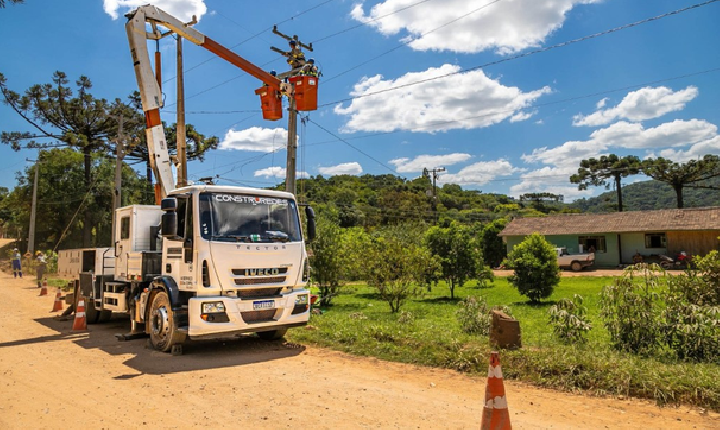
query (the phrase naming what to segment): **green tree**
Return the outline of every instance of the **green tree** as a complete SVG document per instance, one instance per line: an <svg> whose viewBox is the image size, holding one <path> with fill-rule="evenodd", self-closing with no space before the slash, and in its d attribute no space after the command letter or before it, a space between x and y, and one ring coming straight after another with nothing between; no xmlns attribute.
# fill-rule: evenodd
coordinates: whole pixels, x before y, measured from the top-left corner
<svg viewBox="0 0 720 430"><path fill-rule="evenodd" d="M77 148L83 153L84 172L83 181L85 193L91 193L93 184L91 175L92 154L112 152L110 138L117 134L117 122L112 113L113 107L107 100L93 97L90 91L92 84L88 77L82 76L76 81L77 95L74 97L65 72L57 71L53 74L52 83L30 86L22 96L8 88L4 76L0 73L0 87L6 104L31 125L35 133L14 131L10 132L3 131L0 140L16 151L25 148L45 148L66 146ZM83 224L83 246L90 247L93 224L89 213L85 212L82 216ZM55 140L51 143L39 143L36 138L49 138Z"/></svg>
<svg viewBox="0 0 720 430"><path fill-rule="evenodd" d="M414 233L414 229L401 225L387 227L375 233L367 247L364 257L363 276L371 287L375 288L383 299L388 303L393 314L399 312L402 305L407 299L418 295L421 291L421 286L428 268L439 268L437 262L428 249L419 244L420 240Z"/></svg>
<svg viewBox="0 0 720 430"><path fill-rule="evenodd" d="M645 174L656 180L667 183L672 187L676 194L678 210L684 208L683 192L683 188L690 184L720 176L720 156L707 154L700 160L691 160L685 163L674 162L661 157L654 159L650 158L642 162L642 169Z"/></svg>
<svg viewBox="0 0 720 430"><path fill-rule="evenodd" d="M503 260L507 255L507 248L501 237L499 235L508 223L510 221L506 218L499 218L485 225L482 231L482 255L485 262L487 264L491 267L499 267Z"/></svg>
<svg viewBox="0 0 720 430"><path fill-rule="evenodd" d="M556 252L551 244L547 242L543 236L537 233L533 233L513 249L508 256L508 262L515 273L509 279L522 295L526 296L532 302L537 302L541 299L549 297L560 280L559 269Z"/></svg>
<svg viewBox="0 0 720 430"><path fill-rule="evenodd" d="M343 233L337 224L325 217L319 217L317 223L317 238L312 244L312 256L309 261L313 272L312 280L318 287L320 291L320 305L329 305L343 283L346 268L345 259L346 261L345 249L343 249Z"/></svg>
<svg viewBox="0 0 720 430"><path fill-rule="evenodd" d="M51 150L41 150L38 157L38 185L36 219L35 249L48 248L53 249L58 242L63 248L83 247L83 220L82 213L87 213L93 235L91 246L110 246L111 207L115 162L95 154L92 158L93 186L89 194L75 184L81 183L84 174L83 155L69 148L56 148ZM0 213L9 214L14 223L20 226L29 226L33 186L34 166L29 166L17 176L18 185L0 203ZM144 182L129 165L124 165L122 172L123 184L122 195L126 203L143 203Z"/></svg>
<svg viewBox="0 0 720 430"><path fill-rule="evenodd" d="M446 229L434 225L426 232L425 241L428 248L440 263L442 278L445 279L450 288L451 298L454 298L454 291L456 287L462 287L468 279L475 278L478 271L482 266L482 259L478 245L469 228L464 226L454 220Z"/></svg>
<svg viewBox="0 0 720 430"><path fill-rule="evenodd" d="M586 190L591 186L604 186L608 188L612 180L616 188L618 209L619 213L623 211L622 190L621 182L623 178L640 173L641 163L640 159L636 156L629 156L619 157L614 154L600 156L600 159L591 158L587 160L582 160L577 174L572 175L570 178L571 183L578 184L578 190Z"/></svg>

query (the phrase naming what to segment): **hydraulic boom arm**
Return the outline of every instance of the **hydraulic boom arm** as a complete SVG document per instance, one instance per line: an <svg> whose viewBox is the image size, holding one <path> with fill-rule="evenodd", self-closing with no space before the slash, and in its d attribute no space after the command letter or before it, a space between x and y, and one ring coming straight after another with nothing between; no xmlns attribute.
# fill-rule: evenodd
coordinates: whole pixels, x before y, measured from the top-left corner
<svg viewBox="0 0 720 430"><path fill-rule="evenodd" d="M157 28L157 24L170 29L170 31L215 54L260 80L277 91L281 90L281 81L228 49L160 9L150 5L146 5L138 8L127 15L126 29L136 76L140 91L143 109L146 120L146 131L150 161L161 190L160 199L165 197L176 187L172 174L170 158L159 112L162 104L162 95L160 87L154 75L147 46L147 39L157 40L169 34L163 34ZM149 34L146 30L146 23L152 24L153 32Z"/></svg>

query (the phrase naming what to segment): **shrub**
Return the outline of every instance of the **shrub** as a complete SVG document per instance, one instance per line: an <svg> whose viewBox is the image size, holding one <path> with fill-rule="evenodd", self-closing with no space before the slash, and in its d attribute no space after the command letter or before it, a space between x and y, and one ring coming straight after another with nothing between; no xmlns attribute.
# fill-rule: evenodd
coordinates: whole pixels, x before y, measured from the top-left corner
<svg viewBox="0 0 720 430"><path fill-rule="evenodd" d="M459 304L460 308L457 312L458 321L462 330L467 333L473 333L483 335L488 335L491 317L487 303L483 297L478 297L470 296L463 300Z"/></svg>
<svg viewBox="0 0 720 430"><path fill-rule="evenodd" d="M591 325L586 316L587 312L587 308L583 304L583 296L574 293L572 300L568 299L561 299L557 304L552 306L549 311L549 319L555 335L562 341L569 344L576 343L583 343L587 341L586 334L591 329Z"/></svg>
<svg viewBox="0 0 720 430"><path fill-rule="evenodd" d="M604 320L604 324L608 331L613 345L618 349L639 353L647 354L657 350L661 343L661 309L662 303L660 294L666 287L666 281L665 272L656 265L650 266L640 264L627 268L622 277L615 280L615 285L604 287L601 296L601 315Z"/></svg>
<svg viewBox="0 0 720 430"><path fill-rule="evenodd" d="M720 362L720 259L717 251L712 251L709 255L697 259L697 269L687 271L685 275L672 277L669 282L669 290L666 296L667 307L664 312L666 342L679 358L700 361L711 361Z"/></svg>
<svg viewBox="0 0 720 430"><path fill-rule="evenodd" d="M478 282L478 286L482 288L487 288L492 287L492 282L494 282L495 278L493 270L489 266L484 266L479 272L477 276Z"/></svg>
<svg viewBox="0 0 720 430"><path fill-rule="evenodd" d="M534 233L514 248L508 257L508 262L515 274L509 277L510 282L517 288L519 292L533 302L537 302L541 299L549 297L560 280L556 251L540 234Z"/></svg>

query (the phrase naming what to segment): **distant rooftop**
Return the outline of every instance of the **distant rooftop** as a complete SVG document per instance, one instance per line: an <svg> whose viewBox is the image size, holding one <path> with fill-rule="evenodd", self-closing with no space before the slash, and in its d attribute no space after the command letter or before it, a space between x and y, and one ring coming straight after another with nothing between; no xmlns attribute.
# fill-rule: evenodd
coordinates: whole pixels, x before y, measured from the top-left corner
<svg viewBox="0 0 720 430"><path fill-rule="evenodd" d="M581 234L616 232L685 231L720 230L720 207L700 208L621 212L594 214L561 214L542 217L514 218L499 235L501 236L525 236L537 232L543 235Z"/></svg>

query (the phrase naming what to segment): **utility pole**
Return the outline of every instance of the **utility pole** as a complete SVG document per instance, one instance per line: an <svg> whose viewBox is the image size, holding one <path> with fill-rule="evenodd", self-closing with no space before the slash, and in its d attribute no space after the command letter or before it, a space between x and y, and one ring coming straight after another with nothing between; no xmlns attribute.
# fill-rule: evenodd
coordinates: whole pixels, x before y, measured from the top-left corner
<svg viewBox="0 0 720 430"><path fill-rule="evenodd" d="M298 114L293 87L293 94L288 95L289 105L288 110L289 114L288 125L287 155L286 170L286 191L296 195L296 171L297 137L297 116ZM300 41L297 35L289 36L282 33L274 25L273 33L288 41L292 46L291 51L287 52L275 47L271 47L270 49L287 57L292 69L288 72L277 75L278 79L285 79L300 75L302 68L305 64L304 54L302 52L302 47L313 52L312 43L306 45Z"/></svg>
<svg viewBox="0 0 720 430"><path fill-rule="evenodd" d="M179 164L177 168L178 183L178 187L183 187L187 185L187 166L186 143L185 106L183 66L182 38L177 34L177 124L176 128L177 144L177 152Z"/></svg>
<svg viewBox="0 0 720 430"><path fill-rule="evenodd" d="M432 173L432 198L431 202L432 208L434 214L436 225L438 220L437 207L437 180L439 177L439 173L445 172L446 168L440 167L438 168L434 168L430 170L426 168L423 169L423 174L426 178L430 179L430 173Z"/></svg>
<svg viewBox="0 0 720 430"><path fill-rule="evenodd" d="M295 98L290 96L288 111L289 111L288 128L287 156L286 171L286 191L296 195L296 171L297 137L297 114Z"/></svg>
<svg viewBox="0 0 720 430"><path fill-rule="evenodd" d="M27 159L27 161L35 161L34 172L34 181L32 202L31 211L29 230L28 243L28 253L32 254L34 251L35 229L36 211L37 190L38 186L38 178L39 160L31 160Z"/></svg>

